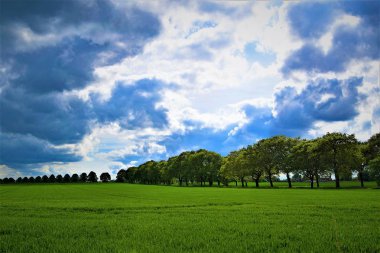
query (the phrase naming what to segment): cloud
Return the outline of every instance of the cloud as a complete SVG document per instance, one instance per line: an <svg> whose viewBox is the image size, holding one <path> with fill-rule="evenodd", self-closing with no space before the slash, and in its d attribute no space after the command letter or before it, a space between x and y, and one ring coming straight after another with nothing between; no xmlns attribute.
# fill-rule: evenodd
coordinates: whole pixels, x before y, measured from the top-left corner
<svg viewBox="0 0 380 253"><path fill-rule="evenodd" d="M85 134L89 132L89 119L91 116L91 112L85 102L74 96L65 96L59 93L41 94L30 94L26 91L22 89L10 87L6 87L0 94L1 133L13 133L23 135L30 135L50 142L54 144L59 144L76 143L80 141Z"/></svg>
<svg viewBox="0 0 380 253"><path fill-rule="evenodd" d="M108 101L102 101L94 95L93 100L93 108L97 121L102 124L107 124L113 122L118 122L121 127L126 129L145 128L151 127L154 128L164 128L168 123L166 109L157 106L162 98L159 92L164 84L156 80L143 79L131 85L127 85L119 84L113 89L111 97Z"/></svg>
<svg viewBox="0 0 380 253"><path fill-rule="evenodd" d="M334 19L336 15L335 3L313 2L304 2L306 3L297 4L290 7L287 15L292 29L295 35L299 36L300 38L307 39L319 38L326 32Z"/></svg>
<svg viewBox="0 0 380 253"><path fill-rule="evenodd" d="M299 94L294 87L286 87L282 89L275 94L274 112L273 114L271 108L259 107L252 105L247 105L242 108L249 120L247 124L240 128L235 135L243 135L252 136L252 138L267 137L274 135L281 134L292 136L305 136L317 121L330 122L348 121L354 119L358 114L357 108L359 101L366 97L358 92L358 88L362 85L362 78L354 77L346 80L328 79L320 79L310 83Z"/></svg>
<svg viewBox="0 0 380 253"><path fill-rule="evenodd" d="M0 134L2 139L1 162L7 165L18 164L30 164L56 162L72 162L82 159L73 150L59 147L67 145L76 145L82 141L84 136L90 133L94 124L117 121L126 116L126 112L132 112L135 119L127 124L161 126L165 123L165 111L155 110L155 104L160 98L153 90L150 97L129 88L118 86L110 101L104 104L80 99L76 92L96 81L94 72L97 67L113 64L125 58L141 53L145 44L158 35L161 29L161 23L155 15L132 4L117 7L113 2L104 0L82 1L51 1L45 0L31 1L12 1L6 0L1 2L0 31L2 53L0 95ZM141 90L141 83L137 85Z"/></svg>
<svg viewBox="0 0 380 253"><path fill-rule="evenodd" d="M77 155L71 150L67 148L63 148L54 146L47 142L30 135L8 134L0 133L0 154L0 164L5 164L15 168L20 168L28 167L27 165L33 164L37 164L49 162L73 162L78 161L82 158Z"/></svg>
<svg viewBox="0 0 380 253"><path fill-rule="evenodd" d="M282 68L282 72L287 75L294 71L304 71L310 73L340 72L345 71L349 63L353 60L376 60L380 58L380 30L378 29L380 21L380 2L372 1L357 2L349 1L350 2L328 3L302 3L292 6L289 12L289 20L294 33L306 41L304 45L290 54L286 60ZM328 27L332 25L334 20L346 14L359 18L359 23L353 26L346 24L338 25L332 32L332 47L325 53L322 48L316 46L316 40L328 31Z"/></svg>
<svg viewBox="0 0 380 253"><path fill-rule="evenodd" d="M117 8L109 1L98 0L89 2L73 1L57 1L53 2L44 0L30 2L26 1L6 1L2 2L1 29L1 42L3 63L11 69L9 74L18 73L12 79L12 86L22 87L30 92L43 93L54 91L63 91L84 87L94 80L93 71L95 67L111 64L122 59L127 56L132 56L141 52L144 44L160 32L160 22L153 14L136 8L132 6L126 9Z"/></svg>
<svg viewBox="0 0 380 253"><path fill-rule="evenodd" d="M20 144L24 136L27 143L31 143L46 147L55 145L74 144L81 142L84 136L90 133L94 124L106 125L111 124L117 124L124 129L163 128L167 126L167 119L166 110L158 105L161 100L160 90L164 84L154 80L141 80L133 84L126 85L120 84L115 87L110 98L105 101L100 100L98 96L94 94L89 101L84 101L74 96L65 96L60 93L54 93L31 96L22 90L7 88L0 93L0 114L2 114L1 131L8 139L16 138ZM11 151L17 152L16 147L0 153L5 162L9 162L8 156L11 156ZM33 151L36 157L45 157L45 148L34 148ZM20 163L24 158L26 162L31 160L22 155L18 158ZM57 159L61 158L57 154Z"/></svg>

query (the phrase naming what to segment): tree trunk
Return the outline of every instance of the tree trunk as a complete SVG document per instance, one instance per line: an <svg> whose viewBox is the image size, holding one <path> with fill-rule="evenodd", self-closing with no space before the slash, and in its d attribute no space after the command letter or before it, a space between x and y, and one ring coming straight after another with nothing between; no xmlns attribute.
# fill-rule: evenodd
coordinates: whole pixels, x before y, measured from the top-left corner
<svg viewBox="0 0 380 253"><path fill-rule="evenodd" d="M182 178L179 179L180 186L182 186Z"/></svg>
<svg viewBox="0 0 380 253"><path fill-rule="evenodd" d="M211 187L213 185L213 181L211 180L209 180L209 186Z"/></svg>
<svg viewBox="0 0 380 253"><path fill-rule="evenodd" d="M292 188L291 180L289 174L290 173L286 173L288 183L288 187L291 188Z"/></svg>
<svg viewBox="0 0 380 253"><path fill-rule="evenodd" d="M334 171L336 186L336 188L340 188L340 182L339 175L337 171Z"/></svg>
<svg viewBox="0 0 380 253"><path fill-rule="evenodd" d="M274 188L273 187L272 175L270 172L268 176L269 177L270 185L270 187Z"/></svg>
<svg viewBox="0 0 380 253"><path fill-rule="evenodd" d="M245 187L248 187L248 182L246 180L245 185Z"/></svg>
<svg viewBox="0 0 380 253"><path fill-rule="evenodd" d="M256 188L259 188L259 179L257 177L255 180Z"/></svg>
<svg viewBox="0 0 380 253"><path fill-rule="evenodd" d="M238 184L237 180L235 180L235 181L235 185L237 188Z"/></svg>
<svg viewBox="0 0 380 253"><path fill-rule="evenodd" d="M362 189L364 186L363 173L361 170L359 173L359 177Z"/></svg>
<svg viewBox="0 0 380 253"><path fill-rule="evenodd" d="M220 187L220 180L217 181L218 187Z"/></svg>
<svg viewBox="0 0 380 253"><path fill-rule="evenodd" d="M314 176L311 176L310 179L310 186L313 190L314 186Z"/></svg>
<svg viewBox="0 0 380 253"><path fill-rule="evenodd" d="M317 172L315 176L316 177L316 181L317 187L318 189L320 187L319 182L319 176Z"/></svg>
<svg viewBox="0 0 380 253"><path fill-rule="evenodd" d="M243 188L244 186L244 178L241 178L241 182Z"/></svg>

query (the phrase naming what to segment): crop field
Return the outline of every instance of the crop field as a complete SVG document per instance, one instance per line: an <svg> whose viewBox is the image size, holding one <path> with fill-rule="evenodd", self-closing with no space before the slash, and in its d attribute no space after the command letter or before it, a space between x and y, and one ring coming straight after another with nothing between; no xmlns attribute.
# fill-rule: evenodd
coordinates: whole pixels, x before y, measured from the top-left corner
<svg viewBox="0 0 380 253"><path fill-rule="evenodd" d="M106 183L100 184L64 184L14 185L0 185L0 252L380 252L380 190L372 189L288 189L284 188L270 189L247 189L207 187L179 187Z"/></svg>

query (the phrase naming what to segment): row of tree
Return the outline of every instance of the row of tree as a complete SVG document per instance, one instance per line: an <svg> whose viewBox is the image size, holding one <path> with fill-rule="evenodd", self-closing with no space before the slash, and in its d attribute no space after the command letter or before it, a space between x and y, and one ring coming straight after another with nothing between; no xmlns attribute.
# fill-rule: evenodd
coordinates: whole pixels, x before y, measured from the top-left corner
<svg viewBox="0 0 380 253"><path fill-rule="evenodd" d="M13 183L65 183L88 182L98 182L98 178L96 173L92 171L87 175L87 173L83 173L79 175L78 174L74 174L71 176L68 174L63 175L65 176L59 175L56 176L52 174L49 176L45 175L41 177L42 176L32 177L20 177L16 179L12 178L13 177L8 178L0 179L0 183L6 184ZM112 179L109 173L105 172L100 175L100 180L103 182L108 182Z"/></svg>
<svg viewBox="0 0 380 253"><path fill-rule="evenodd" d="M341 133L328 133L322 137L311 140L278 136L262 140L253 145L231 152L227 157L222 157L217 153L205 150L191 151L184 152L165 161L149 161L137 167L132 167L125 170L120 170L117 176L117 182L124 182L150 184L171 184L174 177L180 186L197 183L204 186L207 182L211 186L215 183L227 185L230 181L241 182L242 187L247 186L247 181L253 180L258 188L261 180L266 179L273 188L273 178L280 174L286 175L288 186L292 187L291 174L299 174L310 181L310 187L314 188L314 181L319 188L320 177L334 175L337 189L340 187L340 177L357 173L361 186L364 187L364 175L369 173L380 185L380 134L375 134L366 142L358 142L354 136Z"/></svg>
<svg viewBox="0 0 380 253"><path fill-rule="evenodd" d="M235 151L224 157L214 152L203 149L196 151L186 151L165 161L148 161L138 166L120 170L117 174L116 182L123 182L149 184L172 184L176 182L181 186L192 184L207 185L211 186L216 182L218 186L222 184L226 186L232 181L237 185L240 180L242 187L246 187L248 181L254 181L258 188L261 181L267 180L272 188L274 179L280 174L286 175L288 186L292 187L291 175L299 175L310 182L310 188L314 187L315 182L318 188L320 179L334 175L337 189L340 187L340 180L342 176L351 175L353 172L357 174L362 187L364 187L364 175L370 174L380 185L380 133L374 135L366 142L358 142L354 135L339 133L328 133L322 137L310 140L280 136L263 139L256 143ZM49 176L12 179L4 178L2 183L9 183L13 180L20 183L25 182L97 182L98 179L95 172L91 172L87 175L86 173L61 176ZM101 173L100 181L107 182L112 178L108 173Z"/></svg>

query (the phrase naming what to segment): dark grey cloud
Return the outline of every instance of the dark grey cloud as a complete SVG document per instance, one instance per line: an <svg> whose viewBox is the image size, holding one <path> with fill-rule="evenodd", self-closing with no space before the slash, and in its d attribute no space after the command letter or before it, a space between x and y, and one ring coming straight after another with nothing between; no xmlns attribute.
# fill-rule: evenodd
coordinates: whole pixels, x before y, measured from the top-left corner
<svg viewBox="0 0 380 253"><path fill-rule="evenodd" d="M86 103L76 97L70 96L64 96L60 93L38 94L31 95L25 90L18 88L12 88L8 87L3 89L0 95L0 109L1 121L0 128L2 133L16 133L20 135L30 135L50 142L57 145L79 142L89 130L89 120L92 116L90 111Z"/></svg>
<svg viewBox="0 0 380 253"><path fill-rule="evenodd" d="M143 79L132 85L128 85L118 84L114 90L113 90L111 98L107 101L103 102L96 97L96 96L92 98L93 110L98 122L103 123L118 122L120 126L126 129L145 128L145 127L162 128L167 125L167 113L166 109L157 107L157 105L162 99L160 91L165 84L157 80Z"/></svg>
<svg viewBox="0 0 380 253"><path fill-rule="evenodd" d="M22 168L24 169L29 167L28 164L37 164L49 162L73 162L78 161L82 158L77 155L71 150L67 148L58 148L53 146L48 142L35 137L31 135L8 134L0 133L0 164L5 164L13 168Z"/></svg>

